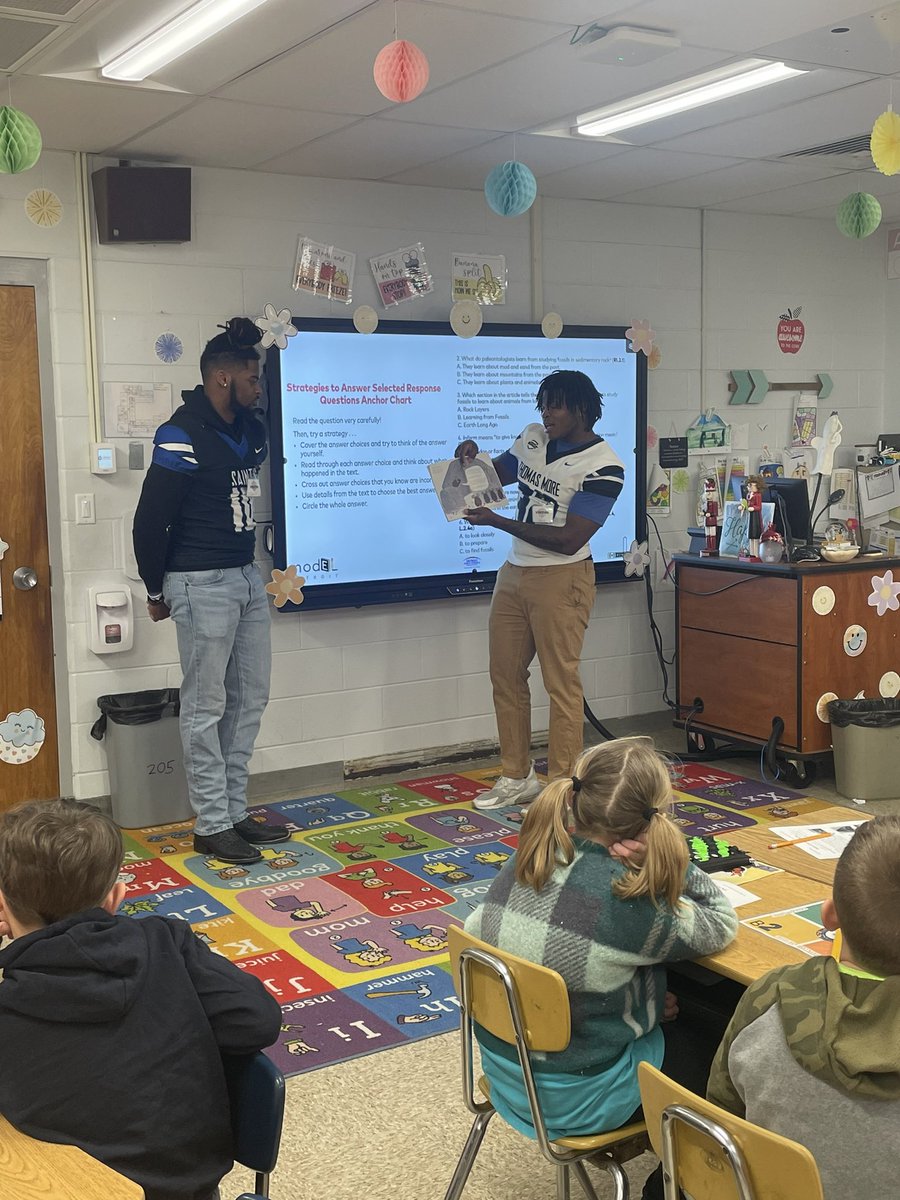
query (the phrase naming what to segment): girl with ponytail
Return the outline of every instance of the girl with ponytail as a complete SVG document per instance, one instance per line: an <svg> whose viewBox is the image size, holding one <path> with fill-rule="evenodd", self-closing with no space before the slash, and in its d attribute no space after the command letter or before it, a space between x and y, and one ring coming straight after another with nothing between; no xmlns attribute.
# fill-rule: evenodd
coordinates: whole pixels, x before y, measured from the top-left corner
<svg viewBox="0 0 900 1200"><path fill-rule="evenodd" d="M672 792L668 766L648 737L615 739L588 750L578 759L573 777L551 782L526 810L517 852L493 881L482 905L466 920L466 929L489 944L560 972L568 987L572 1017L571 1041L563 1052L533 1056L550 1138L610 1131L627 1122L640 1104L636 1066L646 1059L701 1094L724 1024L690 1023L666 989L665 963L713 954L732 942L737 930L737 916L713 881L689 861L686 841L669 816ZM530 1112L514 1049L480 1029L483 1068L491 1083L492 1102L510 1124L533 1137ZM644 1197L662 1195L660 1180L651 1176Z"/></svg>
<svg viewBox="0 0 900 1200"><path fill-rule="evenodd" d="M531 805L522 824L515 868L516 880L541 892L557 865L571 864L575 854L574 836L601 842L630 869L613 883L613 893L622 898L648 897L656 908L664 900L672 910L678 905L689 857L685 839L668 817L672 789L667 765L654 748L651 738L623 738L603 744L580 756L573 777L552 782Z"/></svg>

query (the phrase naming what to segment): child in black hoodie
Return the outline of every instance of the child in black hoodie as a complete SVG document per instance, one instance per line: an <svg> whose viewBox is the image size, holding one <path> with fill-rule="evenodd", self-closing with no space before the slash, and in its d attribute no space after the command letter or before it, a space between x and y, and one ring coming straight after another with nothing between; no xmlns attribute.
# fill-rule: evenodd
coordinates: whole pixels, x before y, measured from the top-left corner
<svg viewBox="0 0 900 1200"><path fill-rule="evenodd" d="M140 920L115 916L126 887L117 881L123 854L121 834L111 819L88 805L61 800L29 803L0 816L0 934L15 939L0 954L0 1112L19 1130L41 1140L75 1145L144 1187L147 1200L208 1200L232 1165L229 1105L220 1053L251 1053L277 1040L281 1011L258 980L212 952L196 938L187 922L151 916Z"/></svg>

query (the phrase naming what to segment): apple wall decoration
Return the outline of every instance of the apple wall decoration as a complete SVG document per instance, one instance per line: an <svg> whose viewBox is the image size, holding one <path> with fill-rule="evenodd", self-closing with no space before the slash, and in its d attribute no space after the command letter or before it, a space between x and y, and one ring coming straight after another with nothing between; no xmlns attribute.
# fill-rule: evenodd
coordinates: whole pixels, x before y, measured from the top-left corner
<svg viewBox="0 0 900 1200"><path fill-rule="evenodd" d="M780 350L786 354L797 354L802 346L805 336L805 325L798 319L802 309L801 305L793 310L789 309L780 316L777 328L777 339Z"/></svg>

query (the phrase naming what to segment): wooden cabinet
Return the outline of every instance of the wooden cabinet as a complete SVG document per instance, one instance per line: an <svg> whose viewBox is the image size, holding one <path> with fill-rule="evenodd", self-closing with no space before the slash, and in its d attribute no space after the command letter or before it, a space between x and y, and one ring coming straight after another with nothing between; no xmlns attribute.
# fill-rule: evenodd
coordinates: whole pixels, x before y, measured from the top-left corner
<svg viewBox="0 0 900 1200"><path fill-rule="evenodd" d="M773 718L779 717L785 725L777 746L804 755L827 752L831 746L830 724L817 715L826 694L849 700L862 691L867 699L890 693L892 671L900 675L900 612L888 609L879 618L876 607L869 604L875 578L891 571L900 583L900 559L868 558L841 565L824 563L768 565L679 554L676 560L677 694L683 715L697 702L703 710L690 721L693 728L752 742L765 742L771 734ZM864 630L864 648L859 652L861 637L854 627Z"/></svg>

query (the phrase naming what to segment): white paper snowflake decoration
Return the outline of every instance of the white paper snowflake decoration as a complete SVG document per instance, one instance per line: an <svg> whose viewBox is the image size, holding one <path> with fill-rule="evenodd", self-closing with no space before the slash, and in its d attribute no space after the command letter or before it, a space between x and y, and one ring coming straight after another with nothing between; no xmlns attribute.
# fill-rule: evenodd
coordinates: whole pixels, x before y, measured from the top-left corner
<svg viewBox="0 0 900 1200"><path fill-rule="evenodd" d="M292 324L292 315L289 309L284 308L277 312L273 304L266 303L263 316L254 319L254 324L264 332L260 344L264 349L275 345L283 351L287 346L288 339L296 335L298 331Z"/></svg>
<svg viewBox="0 0 900 1200"><path fill-rule="evenodd" d="M625 570L625 577L633 576L641 578L650 562L650 556L648 550L648 544L646 540L640 543L634 540L624 556Z"/></svg>

